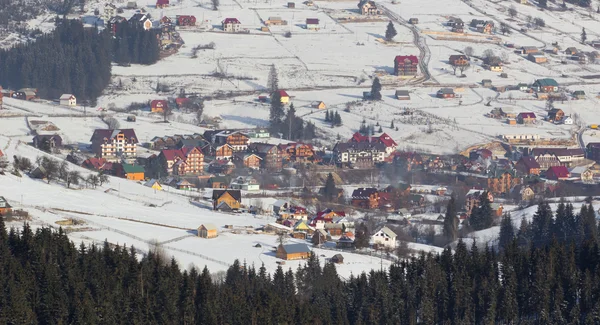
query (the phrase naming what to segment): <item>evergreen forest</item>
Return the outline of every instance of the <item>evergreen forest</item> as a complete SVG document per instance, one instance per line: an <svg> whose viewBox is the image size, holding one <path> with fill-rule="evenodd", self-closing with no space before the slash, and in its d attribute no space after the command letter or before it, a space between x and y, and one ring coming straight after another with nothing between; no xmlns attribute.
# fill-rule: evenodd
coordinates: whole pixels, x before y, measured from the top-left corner
<svg viewBox="0 0 600 325"><path fill-rule="evenodd" d="M136 63L153 64L159 59L159 49L156 32L143 30L139 25L123 22L118 25L116 38L108 27L101 32L96 28L85 28L79 20L63 20L57 17L55 31L41 35L35 41L16 45L9 49L0 50L0 86L16 90L23 88L33 88L38 90L37 95L42 98L55 99L66 93L74 94L80 103L87 100L94 101L110 82L112 60L122 64Z"/></svg>
<svg viewBox="0 0 600 325"><path fill-rule="evenodd" d="M0 324L596 324L600 323L600 260L596 222L591 217L592 205L583 205L579 213L574 213L571 204L561 203L555 215L546 203L541 203L531 223L525 222L520 231L503 222L504 240L501 250L459 240L454 250L447 248L440 255L423 254L397 262L388 269L380 269L346 278L339 277L334 264L321 264L315 254L296 270L279 267L269 275L263 266L249 265L235 261L225 274L211 274L209 270L183 269L174 261L152 251L142 257L135 249L105 244L101 247L73 244L62 230L40 229L34 231L25 223L20 231L6 229L4 222L0 221Z"/></svg>

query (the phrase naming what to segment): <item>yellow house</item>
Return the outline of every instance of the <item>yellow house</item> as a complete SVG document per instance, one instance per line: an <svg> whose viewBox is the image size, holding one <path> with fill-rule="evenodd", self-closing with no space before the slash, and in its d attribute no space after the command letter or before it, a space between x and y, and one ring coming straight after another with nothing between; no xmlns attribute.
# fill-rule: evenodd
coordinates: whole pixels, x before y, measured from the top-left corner
<svg viewBox="0 0 600 325"><path fill-rule="evenodd" d="M295 224L293 228L294 232L302 232L306 233L311 234L314 232L314 228L308 225L305 220L300 220Z"/></svg>
<svg viewBox="0 0 600 325"><path fill-rule="evenodd" d="M280 100L281 104L288 104L290 99L290 98L286 91L284 90L279 90L277 91L280 96Z"/></svg>
<svg viewBox="0 0 600 325"><path fill-rule="evenodd" d="M154 179L150 179L152 180L147 181L144 185L151 188L155 190L161 191L163 189L161 184L156 180Z"/></svg>
<svg viewBox="0 0 600 325"><path fill-rule="evenodd" d="M241 194L240 190L218 189L214 189L212 198L213 202L213 209L221 211L230 211L239 210L241 206Z"/></svg>
<svg viewBox="0 0 600 325"><path fill-rule="evenodd" d="M503 67L499 65L494 65L490 66L490 71L497 72L501 72L503 71Z"/></svg>
<svg viewBox="0 0 600 325"><path fill-rule="evenodd" d="M144 169L143 167L139 165L134 165L122 163L122 171L123 175L118 175L130 180L138 181L140 180L144 180Z"/></svg>
<svg viewBox="0 0 600 325"><path fill-rule="evenodd" d="M326 104L322 101L318 101L311 103L311 107L313 108L322 109L326 109Z"/></svg>
<svg viewBox="0 0 600 325"><path fill-rule="evenodd" d="M197 233L199 237L210 239L212 238L216 238L218 235L218 231L215 225L210 223L209 223L201 225L197 230Z"/></svg>

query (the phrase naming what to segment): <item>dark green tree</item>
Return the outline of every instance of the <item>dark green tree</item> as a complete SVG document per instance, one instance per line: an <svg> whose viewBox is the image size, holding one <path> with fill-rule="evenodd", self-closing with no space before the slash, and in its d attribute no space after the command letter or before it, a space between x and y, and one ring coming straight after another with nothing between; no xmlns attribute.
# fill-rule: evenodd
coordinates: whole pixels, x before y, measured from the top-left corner
<svg viewBox="0 0 600 325"><path fill-rule="evenodd" d="M337 198L338 191L335 182L333 175L329 173L322 191L325 199L330 202Z"/></svg>
<svg viewBox="0 0 600 325"><path fill-rule="evenodd" d="M444 219L443 228L444 235L448 241L452 242L456 240L458 236L458 221L457 213L456 200L455 195L452 195L447 205Z"/></svg>
<svg viewBox="0 0 600 325"><path fill-rule="evenodd" d="M382 99L381 92L382 86L381 86L379 78L376 77L373 82L371 90L371 99L374 100L380 100Z"/></svg>
<svg viewBox="0 0 600 325"><path fill-rule="evenodd" d="M513 241L515 237L515 231L510 214L509 212L503 216L500 226L499 242L498 247L504 250L508 248Z"/></svg>
<svg viewBox="0 0 600 325"><path fill-rule="evenodd" d="M385 34L385 37L388 42L392 41L393 39L397 34L397 32L392 22L390 21L387 26Z"/></svg>

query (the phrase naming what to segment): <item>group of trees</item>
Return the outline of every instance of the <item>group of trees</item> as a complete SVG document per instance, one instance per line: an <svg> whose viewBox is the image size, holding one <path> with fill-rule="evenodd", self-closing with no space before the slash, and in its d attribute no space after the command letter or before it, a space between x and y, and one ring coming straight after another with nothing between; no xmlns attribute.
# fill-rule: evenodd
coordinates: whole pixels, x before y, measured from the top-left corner
<svg viewBox="0 0 600 325"><path fill-rule="evenodd" d="M277 72L274 65L270 69L267 88L271 93L270 102L269 129L272 134L282 134L283 137L289 140L311 140L316 138L316 126L311 122L305 122L301 117L297 116L293 105L291 103L287 112L284 111L284 106L281 100L279 89Z"/></svg>
<svg viewBox="0 0 600 325"><path fill-rule="evenodd" d="M90 174L84 178L78 170L70 170L69 164L65 161L61 161L47 156L38 156L36 159L36 163L40 176L44 177L48 184L52 181L62 181L68 189L72 185L78 185L83 182L90 186L95 187L109 182L109 179L107 175L101 172L97 174ZM13 169L15 173L22 172L31 172L33 168L31 160L26 157L14 156L13 159Z"/></svg>
<svg viewBox="0 0 600 325"><path fill-rule="evenodd" d="M335 114L333 111L326 111L325 121L331 124L332 127L334 127L343 125L342 120L340 115L336 110Z"/></svg>
<svg viewBox="0 0 600 325"><path fill-rule="evenodd" d="M582 242L579 249L553 241L549 246L519 248L515 239L500 253L488 247L481 249L474 243L470 249L460 240L453 252L448 247L440 255L424 254L396 262L390 268L354 275L343 281L338 275L334 264L326 263L322 267L314 254L297 270L278 268L270 275L265 268L234 262L224 274L212 274L206 268L201 271L192 268L182 271L174 259L169 262L164 253L152 251L140 258L136 249L106 244L101 247L80 245L77 249L64 232L41 228L34 231L25 223L21 231L7 230L0 216L0 323L5 324L337 324L561 324L569 323L594 324L600 322L600 264L598 243L593 240Z"/></svg>
<svg viewBox="0 0 600 325"><path fill-rule="evenodd" d="M100 33L94 28L84 28L81 22L73 20L58 20L56 28L52 33L41 36L34 42L19 44L9 49L0 50L0 83L5 87L17 89L26 87L37 88L39 96L46 98L57 98L64 93L72 93L81 101L89 99L95 99L109 83L111 75L111 36L108 29Z"/></svg>
<svg viewBox="0 0 600 325"><path fill-rule="evenodd" d="M160 57L160 50L159 41L157 37L157 32L144 30L140 24L132 24L126 21L117 24L115 38L113 39L114 53L114 61L121 65L128 66L130 63L150 65L158 61Z"/></svg>
<svg viewBox="0 0 600 325"><path fill-rule="evenodd" d="M515 229L512 221L510 215L505 215L502 220L500 229L499 244L500 248L507 248L515 238L519 246L528 246L543 247L555 241L564 245L577 244L586 241L598 242L598 238L599 226L596 221L596 213L592 204L583 204L578 214L575 214L572 203L567 203L560 201L554 214L548 202L542 202L539 204L531 222L528 222L526 218L522 219L519 229Z"/></svg>

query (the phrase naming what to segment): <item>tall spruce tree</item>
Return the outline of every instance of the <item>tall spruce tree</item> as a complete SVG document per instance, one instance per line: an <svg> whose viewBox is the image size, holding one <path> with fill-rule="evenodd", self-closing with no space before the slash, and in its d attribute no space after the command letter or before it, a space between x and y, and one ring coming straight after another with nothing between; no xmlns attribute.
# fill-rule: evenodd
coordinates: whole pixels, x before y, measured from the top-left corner
<svg viewBox="0 0 600 325"><path fill-rule="evenodd" d="M499 248L503 249L507 249L514 239L515 237L515 232L510 213L508 213L503 216L500 226L499 243Z"/></svg>
<svg viewBox="0 0 600 325"><path fill-rule="evenodd" d="M326 181L323 190L323 195L326 200L330 202L337 198L337 189L333 175L329 173L326 179Z"/></svg>
<svg viewBox="0 0 600 325"><path fill-rule="evenodd" d="M481 194L479 198L479 205L474 207L469 218L469 223L471 227L475 230L479 230L486 229L492 226L493 220L494 212L491 207L491 203L488 197L488 192L484 190Z"/></svg>
<svg viewBox="0 0 600 325"><path fill-rule="evenodd" d="M456 240L458 236L458 222L457 213L456 200L455 195L452 195L447 205L443 225L444 225L443 229L444 235L448 241L452 242Z"/></svg>
<svg viewBox="0 0 600 325"><path fill-rule="evenodd" d="M371 99L374 100L380 100L382 99L381 92L382 86L381 86L379 78L376 77L373 82L371 89Z"/></svg>
<svg viewBox="0 0 600 325"><path fill-rule="evenodd" d="M395 36L397 35L397 31L396 30L393 23L390 21L387 26L385 34L385 37L388 42L392 41Z"/></svg>

